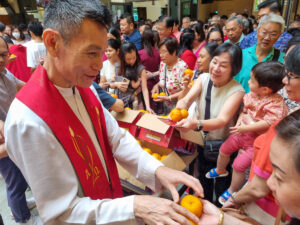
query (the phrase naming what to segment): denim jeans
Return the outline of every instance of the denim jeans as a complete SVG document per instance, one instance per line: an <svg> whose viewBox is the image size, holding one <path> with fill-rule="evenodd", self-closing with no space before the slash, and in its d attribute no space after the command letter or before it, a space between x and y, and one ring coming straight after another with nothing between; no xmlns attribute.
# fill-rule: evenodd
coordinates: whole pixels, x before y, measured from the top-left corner
<svg viewBox="0 0 300 225"><path fill-rule="evenodd" d="M25 192L28 186L28 185L20 170L18 168L9 158L10 157L7 157L0 159L0 172L3 177L6 184L7 198L9 207L10 207L15 220L18 223L24 223L29 219L31 215L27 205L26 199Z"/></svg>

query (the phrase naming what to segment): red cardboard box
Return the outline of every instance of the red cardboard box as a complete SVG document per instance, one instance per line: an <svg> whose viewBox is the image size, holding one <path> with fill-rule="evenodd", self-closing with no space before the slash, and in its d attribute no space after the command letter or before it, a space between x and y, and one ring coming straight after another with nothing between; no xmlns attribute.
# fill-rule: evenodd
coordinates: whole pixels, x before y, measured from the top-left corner
<svg viewBox="0 0 300 225"><path fill-rule="evenodd" d="M112 114L118 122L119 126L127 130L135 137L137 137L139 132L139 129L136 124L137 122L141 117L142 112L135 110L125 109L123 112L119 113L112 112Z"/></svg>
<svg viewBox="0 0 300 225"><path fill-rule="evenodd" d="M173 126L175 123L167 121L167 119L165 123L163 118L158 118L158 116L150 114L144 114L136 124L136 125L140 127L140 131L138 137L139 139L161 146L165 148L176 149L185 148L186 142L187 140L200 145L203 145L203 140L201 132L190 131L186 133L180 132Z"/></svg>

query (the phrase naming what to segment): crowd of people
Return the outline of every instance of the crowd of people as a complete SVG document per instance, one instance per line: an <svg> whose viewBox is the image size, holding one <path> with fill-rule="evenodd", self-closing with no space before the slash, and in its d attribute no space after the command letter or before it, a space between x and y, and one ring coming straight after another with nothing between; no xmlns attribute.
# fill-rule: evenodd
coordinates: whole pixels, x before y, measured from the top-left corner
<svg viewBox="0 0 300 225"><path fill-rule="evenodd" d="M243 209L243 215L263 225L275 224L277 218L287 214L278 224L299 224L300 212L300 151L299 147L300 133L300 22L296 19L286 31L284 19L280 15L282 9L279 0L266 0L258 6L258 17L250 16L246 13L233 13L228 16L213 15L205 23L185 16L180 23L178 19L163 15L156 21L135 21L130 13L122 15L118 24L112 24L109 10L98 0L51 0L46 7L43 25L35 21L13 27L0 23L0 172L6 183L8 204L11 209L13 219L20 224L152 224L189 224L188 220L203 224L221 225L250 224L227 212L228 208ZM205 145L195 147L198 153L194 176L168 168L145 152L131 135L119 126L109 111L122 112L125 108L143 110L155 115L168 115L173 108L188 109L189 117L175 124L176 129L185 132L192 130L203 133ZM154 192L166 187L171 193L173 201L153 196L123 196L115 160ZM175 189L179 183L186 185L203 199L203 214L200 219L177 204L180 197ZM208 142L220 143L218 157L213 160L204 153ZM27 187L31 188L35 199L26 199L25 194ZM31 215L30 208L36 204L40 216Z"/></svg>

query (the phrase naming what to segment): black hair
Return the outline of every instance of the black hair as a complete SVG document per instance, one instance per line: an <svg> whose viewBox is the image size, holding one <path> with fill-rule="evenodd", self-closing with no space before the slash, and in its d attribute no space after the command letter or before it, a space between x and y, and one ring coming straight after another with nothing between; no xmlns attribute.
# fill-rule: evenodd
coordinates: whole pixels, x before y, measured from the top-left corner
<svg viewBox="0 0 300 225"><path fill-rule="evenodd" d="M198 39L199 42L201 42L205 40L205 33L203 29L203 23L202 21L198 21L197 23L190 26L193 31L198 34L199 38Z"/></svg>
<svg viewBox="0 0 300 225"><path fill-rule="evenodd" d="M219 45L217 43L213 42L209 43L207 43L204 47L209 54L210 56L210 60L212 59L214 52Z"/></svg>
<svg viewBox="0 0 300 225"><path fill-rule="evenodd" d="M266 87L270 88L275 94L278 91L283 88L284 84L282 83L282 79L283 79L285 75L284 70L284 66L282 63L273 61L269 61L267 62L261 62L255 65L252 69L253 74L259 85L259 87Z"/></svg>
<svg viewBox="0 0 300 225"><path fill-rule="evenodd" d="M223 15L222 14L221 19L226 19L227 21L228 17L227 15Z"/></svg>
<svg viewBox="0 0 300 225"><path fill-rule="evenodd" d="M179 25L179 21L178 18L173 18L174 22L175 25Z"/></svg>
<svg viewBox="0 0 300 225"><path fill-rule="evenodd" d="M13 25L12 32L13 34L13 30L16 29L20 32L20 38L21 40L25 40L25 36L22 29L21 30L20 26L15 25L14 27Z"/></svg>
<svg viewBox="0 0 300 225"><path fill-rule="evenodd" d="M67 43L79 32L80 26L84 19L89 19L97 23L106 28L110 26L111 20L111 15L107 7L102 4L99 0L84 0L86 1L78 0L50 0L45 9L44 18L44 29L50 28L58 31L62 37L65 43Z"/></svg>
<svg viewBox="0 0 300 225"><path fill-rule="evenodd" d="M193 48L193 44L195 37L194 32L190 33L192 32L185 32L187 33L182 33L180 37L180 41L178 53L178 56L181 57L181 56L184 52L186 50L191 50L192 52Z"/></svg>
<svg viewBox="0 0 300 225"><path fill-rule="evenodd" d="M295 36L293 37L288 41L286 51L287 52L290 48L291 47L295 45L296 45L300 44L300 36Z"/></svg>
<svg viewBox="0 0 300 225"><path fill-rule="evenodd" d="M113 39L109 39L108 41L108 45L114 49L116 50L120 49L121 45L121 42L118 40Z"/></svg>
<svg viewBox="0 0 300 225"><path fill-rule="evenodd" d="M120 74L124 75L124 76L130 80L138 81L138 75L136 74L126 74L126 67L128 67L128 66L125 61L125 55L134 51L136 54L136 61L133 67L137 68L140 63L140 57L138 53L138 51L136 47L133 43L129 42L122 44L120 50L120 59L121 63L120 68Z"/></svg>
<svg viewBox="0 0 300 225"><path fill-rule="evenodd" d="M142 35L142 45L145 50L149 56L153 56L153 48L155 43L154 40L154 35L152 30L151 29L148 29L144 30L144 31Z"/></svg>
<svg viewBox="0 0 300 225"><path fill-rule="evenodd" d="M172 17L170 17L163 15L164 16L160 16L158 22L165 22L166 26L166 28L170 28L170 26L173 30L174 20Z"/></svg>
<svg viewBox="0 0 300 225"><path fill-rule="evenodd" d="M300 173L300 111L298 108L298 110L290 114L279 122L276 126L275 128L277 133L277 137L284 141L286 143L290 145L290 147L282 150L288 150L293 151L292 153L294 157L291 158L294 162L297 171Z"/></svg>
<svg viewBox="0 0 300 225"><path fill-rule="evenodd" d="M242 16L246 18L247 20L249 16L247 13L246 13L242 13Z"/></svg>
<svg viewBox="0 0 300 225"><path fill-rule="evenodd" d="M232 71L231 75L232 77L239 73L241 69L242 65L242 51L240 47L234 44L230 43L224 43L220 45L214 50L212 58L213 58L222 54L223 53L228 53L230 57L230 62Z"/></svg>
<svg viewBox="0 0 300 225"><path fill-rule="evenodd" d="M117 28L113 27L110 27L112 28L109 28L108 33L113 35L117 40L121 41L120 34Z"/></svg>
<svg viewBox="0 0 300 225"><path fill-rule="evenodd" d="M128 13L124 13L126 14L121 15L120 19L123 20L121 19L126 19L127 23L129 24L133 23L135 27L134 19L132 15Z"/></svg>
<svg viewBox="0 0 300 225"><path fill-rule="evenodd" d="M158 47L160 42L160 38L159 33L155 30L153 30L154 38L154 42L156 47Z"/></svg>
<svg viewBox="0 0 300 225"><path fill-rule="evenodd" d="M33 21L29 23L28 26L28 31L30 31L35 35L41 37L43 33L43 28L40 22L36 21Z"/></svg>
<svg viewBox="0 0 300 225"><path fill-rule="evenodd" d="M223 32L220 28L217 27L213 28L209 31L206 38L207 43L210 37L211 33L215 32L219 32L221 36L222 42L224 42L224 36Z"/></svg>
<svg viewBox="0 0 300 225"><path fill-rule="evenodd" d="M289 53L285 58L285 68L286 70L296 74L300 74L300 45L296 45Z"/></svg>
<svg viewBox="0 0 300 225"><path fill-rule="evenodd" d="M268 0L264 1L258 5L258 10L265 8L269 8L272 12L278 13L277 12L281 13L282 9L282 7L279 1L277 0Z"/></svg>
<svg viewBox="0 0 300 225"><path fill-rule="evenodd" d="M178 46L177 40L173 37L166 37L160 42L158 47L160 48L164 45L165 45L169 53L169 54L173 54L175 51L177 56Z"/></svg>
<svg viewBox="0 0 300 225"><path fill-rule="evenodd" d="M6 25L4 23L0 22L0 32L4 32Z"/></svg>
<svg viewBox="0 0 300 225"><path fill-rule="evenodd" d="M8 44L6 45L10 44L14 44L12 40L9 36L5 35L3 37L2 35L2 39Z"/></svg>
<svg viewBox="0 0 300 225"><path fill-rule="evenodd" d="M4 42L8 50L9 50L8 42L6 38L6 36L0 36L0 37ZM11 39L10 40L12 43Z"/></svg>

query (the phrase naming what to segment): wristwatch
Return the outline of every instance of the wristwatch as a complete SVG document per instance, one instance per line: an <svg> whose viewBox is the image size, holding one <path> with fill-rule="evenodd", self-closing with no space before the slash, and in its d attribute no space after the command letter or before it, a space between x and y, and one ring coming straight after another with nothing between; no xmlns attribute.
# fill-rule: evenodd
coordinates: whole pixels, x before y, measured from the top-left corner
<svg viewBox="0 0 300 225"><path fill-rule="evenodd" d="M196 131L201 131L203 128L202 120L197 120L197 126L195 130Z"/></svg>

